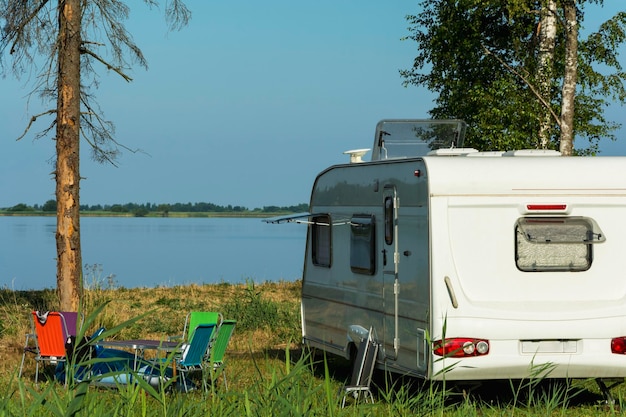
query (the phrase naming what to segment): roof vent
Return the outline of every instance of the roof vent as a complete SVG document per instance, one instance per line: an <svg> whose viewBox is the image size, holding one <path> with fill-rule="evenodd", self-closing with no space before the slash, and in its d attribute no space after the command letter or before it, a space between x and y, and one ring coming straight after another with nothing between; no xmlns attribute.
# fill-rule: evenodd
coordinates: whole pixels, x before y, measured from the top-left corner
<svg viewBox="0 0 626 417"><path fill-rule="evenodd" d="M427 153L427 156L465 156L473 154L479 152L473 148L440 148L438 149L432 150Z"/></svg>
<svg viewBox="0 0 626 417"><path fill-rule="evenodd" d="M559 151L546 149L523 149L519 150L508 151L504 153L503 152L503 156L561 156L561 153Z"/></svg>
<svg viewBox="0 0 626 417"><path fill-rule="evenodd" d="M350 155L350 163L359 163L363 162L362 158L366 153L370 151L369 147L368 149L363 149L349 150L342 153Z"/></svg>

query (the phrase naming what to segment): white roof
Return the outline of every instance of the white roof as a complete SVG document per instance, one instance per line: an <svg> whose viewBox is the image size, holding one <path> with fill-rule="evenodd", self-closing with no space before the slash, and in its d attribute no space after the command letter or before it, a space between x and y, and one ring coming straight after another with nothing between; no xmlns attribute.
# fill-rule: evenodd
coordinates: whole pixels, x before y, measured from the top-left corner
<svg viewBox="0 0 626 417"><path fill-rule="evenodd" d="M607 195L626 194L626 157L568 157L554 156L494 157L454 157L428 156L423 158L427 167L430 195L453 195L508 194L512 195L537 194L563 195L572 194Z"/></svg>

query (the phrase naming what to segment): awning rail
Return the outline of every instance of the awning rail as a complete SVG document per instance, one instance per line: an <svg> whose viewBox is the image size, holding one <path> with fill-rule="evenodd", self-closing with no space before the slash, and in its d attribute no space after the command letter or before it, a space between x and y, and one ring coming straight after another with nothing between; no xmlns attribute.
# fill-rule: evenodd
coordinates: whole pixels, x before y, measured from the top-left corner
<svg viewBox="0 0 626 417"><path fill-rule="evenodd" d="M311 224L325 226L331 226L328 222L313 221L311 218L319 217L330 218L328 213L314 213L305 212L288 215L278 216L264 219L261 221L272 224L288 223L307 224ZM350 219L341 219L332 222L332 225L344 225L350 223Z"/></svg>

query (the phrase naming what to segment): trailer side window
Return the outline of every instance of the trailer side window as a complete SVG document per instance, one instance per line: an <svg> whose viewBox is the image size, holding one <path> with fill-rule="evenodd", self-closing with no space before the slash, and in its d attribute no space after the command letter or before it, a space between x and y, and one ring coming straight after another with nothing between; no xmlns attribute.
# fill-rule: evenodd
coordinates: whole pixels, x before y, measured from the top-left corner
<svg viewBox="0 0 626 417"><path fill-rule="evenodd" d="M312 217L311 227L312 235L312 263L317 266L327 267L331 267L331 220L329 215L320 215Z"/></svg>
<svg viewBox="0 0 626 417"><path fill-rule="evenodd" d="M394 240L394 200L391 196L387 196L384 200L384 220L385 242L387 245L391 245Z"/></svg>
<svg viewBox="0 0 626 417"><path fill-rule="evenodd" d="M593 245L605 241L604 235L596 223L592 219L581 217L565 217L561 218L551 217L549 218L520 218L516 224L516 241L515 252L517 269L527 272L556 271L584 271L590 268L593 257Z"/></svg>
<svg viewBox="0 0 626 417"><path fill-rule="evenodd" d="M376 264L375 259L376 250L375 243L375 223L373 215L354 215L351 220L351 233L350 262L351 270L356 273L371 275L375 273Z"/></svg>

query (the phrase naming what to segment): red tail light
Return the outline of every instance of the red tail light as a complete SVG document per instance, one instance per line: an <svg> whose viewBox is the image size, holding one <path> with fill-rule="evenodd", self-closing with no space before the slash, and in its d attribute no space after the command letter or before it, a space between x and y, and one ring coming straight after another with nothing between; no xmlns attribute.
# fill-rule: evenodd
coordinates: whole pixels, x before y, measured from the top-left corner
<svg viewBox="0 0 626 417"><path fill-rule="evenodd" d="M454 357L458 358L465 357L483 356L489 353L489 343L487 340L471 338L450 338L442 340L436 341L433 344L433 353L438 356L447 357Z"/></svg>
<svg viewBox="0 0 626 417"><path fill-rule="evenodd" d="M626 337L619 337L617 338L613 338L611 341L611 352L617 354L626 354Z"/></svg>
<svg viewBox="0 0 626 417"><path fill-rule="evenodd" d="M528 211L566 211L567 209L567 205L565 204L527 204L526 207Z"/></svg>

